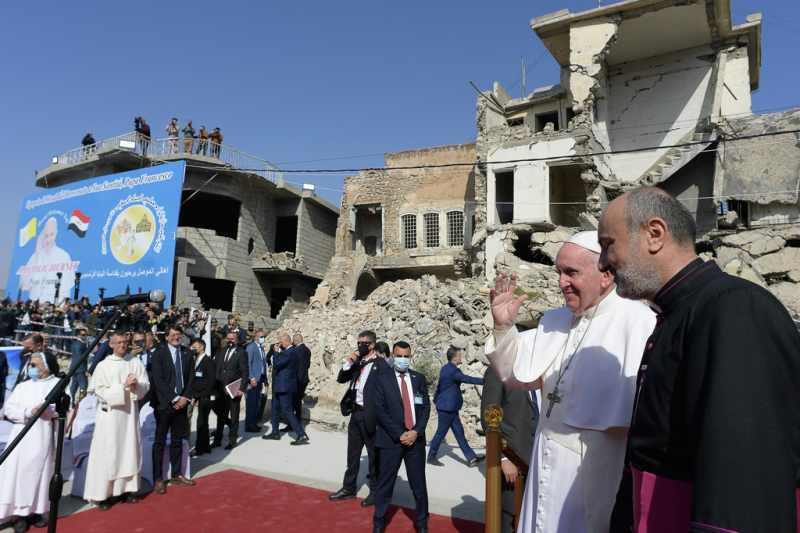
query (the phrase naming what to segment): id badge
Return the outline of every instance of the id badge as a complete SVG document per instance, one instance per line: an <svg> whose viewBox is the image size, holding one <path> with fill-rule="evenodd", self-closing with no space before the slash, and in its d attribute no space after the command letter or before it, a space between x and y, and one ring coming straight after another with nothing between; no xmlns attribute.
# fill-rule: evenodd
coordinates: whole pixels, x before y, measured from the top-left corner
<svg viewBox="0 0 800 533"><path fill-rule="evenodd" d="M203 372L201 371L197 371L196 373L196 377L201 378L203 377Z"/></svg>
<svg viewBox="0 0 800 533"><path fill-rule="evenodd" d="M423 400L422 395L417 394L417 395L414 396L414 403L417 405L421 405L423 404Z"/></svg>

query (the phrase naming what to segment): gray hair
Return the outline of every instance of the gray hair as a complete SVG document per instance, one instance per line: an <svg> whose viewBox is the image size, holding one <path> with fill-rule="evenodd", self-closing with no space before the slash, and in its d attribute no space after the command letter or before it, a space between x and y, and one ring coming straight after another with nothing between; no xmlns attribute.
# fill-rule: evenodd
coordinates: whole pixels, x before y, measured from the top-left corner
<svg viewBox="0 0 800 533"><path fill-rule="evenodd" d="M668 193L656 187L640 187L630 191L625 195L627 200L626 211L626 216L629 233L633 234L644 228L651 219L659 218L666 222L669 232L679 246L694 249L697 230L693 215L684 205Z"/></svg>

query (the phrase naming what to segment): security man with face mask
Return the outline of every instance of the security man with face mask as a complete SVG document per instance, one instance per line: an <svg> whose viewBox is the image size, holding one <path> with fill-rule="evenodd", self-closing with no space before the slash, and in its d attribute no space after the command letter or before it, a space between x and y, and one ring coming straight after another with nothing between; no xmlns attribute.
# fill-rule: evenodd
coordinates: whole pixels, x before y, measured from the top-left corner
<svg viewBox="0 0 800 533"><path fill-rule="evenodd" d="M377 485L376 460L374 447L377 421L372 398L375 379L380 373L390 371L389 365L375 351L376 334L371 331L363 331L358 338L358 350L350 354L336 378L339 383L349 383L349 387L340 404L342 415L349 416L348 433L347 467L344 476L342 489L328 496L333 501L355 499L357 491L357 481L362 449L366 446L368 457L369 471L367 477L369 489L369 494L361 503L362 508L374 505Z"/></svg>
<svg viewBox="0 0 800 533"><path fill-rule="evenodd" d="M266 370L267 366L264 346L266 339L266 335L262 328L254 332L254 342L247 345L246 350L248 358L249 378L250 383L246 392L245 400L246 404L245 432L252 432L256 433L261 431L261 427L257 425L259 408L261 404L262 388L266 381Z"/></svg>
<svg viewBox="0 0 800 533"><path fill-rule="evenodd" d="M206 345L204 339L195 339L191 346L190 351L194 358L195 373L193 398L192 403L196 408L198 412L196 439L192 457L196 457L211 452L208 421L210 412L215 407L217 386L216 377L216 364L210 355L206 354Z"/></svg>
<svg viewBox="0 0 800 533"><path fill-rule="evenodd" d="M22 340L22 345L23 349L20 353L20 369L15 383L15 387L24 381L28 381L27 367L31 354L44 352L44 342L43 338L40 334L33 333L25 335Z"/></svg>

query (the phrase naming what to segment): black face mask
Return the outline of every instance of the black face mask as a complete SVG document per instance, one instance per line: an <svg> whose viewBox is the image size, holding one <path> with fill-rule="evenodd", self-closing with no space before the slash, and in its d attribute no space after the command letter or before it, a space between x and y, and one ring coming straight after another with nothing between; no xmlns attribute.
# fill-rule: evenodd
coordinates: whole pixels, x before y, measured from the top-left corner
<svg viewBox="0 0 800 533"><path fill-rule="evenodd" d="M198 353L197 350L193 349L190 349L190 352L193 357L197 357Z"/></svg>
<svg viewBox="0 0 800 533"><path fill-rule="evenodd" d="M361 356L365 356L369 354L370 353L370 349L368 344L366 345L360 345L359 343L358 347L358 351Z"/></svg>
<svg viewBox="0 0 800 533"><path fill-rule="evenodd" d="M21 356L24 356L32 353L32 350L31 350L27 348L23 348L21 352Z"/></svg>

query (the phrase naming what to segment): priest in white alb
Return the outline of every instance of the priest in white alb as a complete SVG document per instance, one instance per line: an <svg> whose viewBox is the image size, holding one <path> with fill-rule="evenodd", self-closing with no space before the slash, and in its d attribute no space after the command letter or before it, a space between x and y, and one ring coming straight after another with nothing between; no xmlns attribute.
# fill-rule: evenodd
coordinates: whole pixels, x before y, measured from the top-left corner
<svg viewBox="0 0 800 533"><path fill-rule="evenodd" d="M59 380L52 374L58 371L58 364L54 355L45 356L40 352L36 352L28 359L26 371L29 379L16 386L5 404L4 412L5 418L14 423L8 442L12 442L38 410L44 409L43 413L23 439L0 467L0 523L11 517L14 523L14 531L27 531L30 525L42 527L47 526L47 515L50 505L48 494L49 483L55 470L55 451L56 437L52 420L58 416L53 405L44 405L43 401Z"/></svg>
<svg viewBox="0 0 800 533"><path fill-rule="evenodd" d="M108 510L116 497L124 503L138 503L135 493L140 489L140 475L142 460L142 448L138 406L137 401L143 397L149 388L147 373L138 356L126 354L127 342L124 333L115 332L109 343L114 352L99 363L90 381L88 393L97 395L96 423L89 454L84 494L85 499L96 502L101 510Z"/></svg>
<svg viewBox="0 0 800 533"><path fill-rule="evenodd" d="M494 327L485 346L486 355L501 380L512 388L522 390L541 389L542 403L518 530L522 533L607 533L624 460L626 439L634 402L636 376L647 340L655 327L655 316L645 304L620 298L616 293L612 274L598 271L599 248L595 230L574 234L559 251L556 262L560 287L566 306L545 313L536 329L519 333L514 325L519 309L528 296L515 297L516 275L499 274L490 296Z"/></svg>

